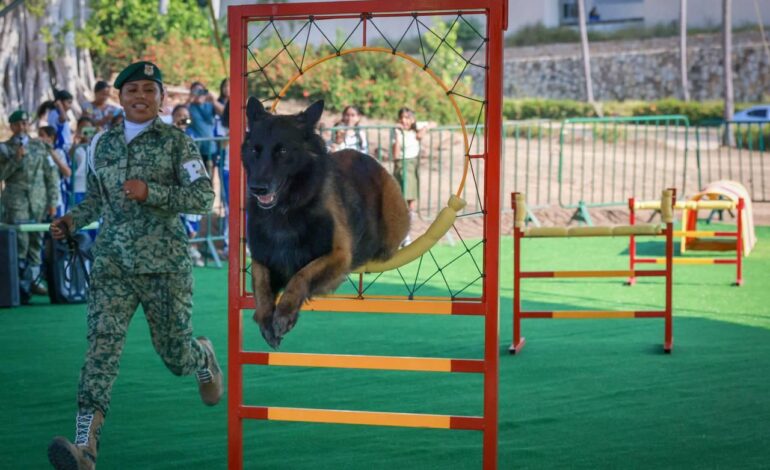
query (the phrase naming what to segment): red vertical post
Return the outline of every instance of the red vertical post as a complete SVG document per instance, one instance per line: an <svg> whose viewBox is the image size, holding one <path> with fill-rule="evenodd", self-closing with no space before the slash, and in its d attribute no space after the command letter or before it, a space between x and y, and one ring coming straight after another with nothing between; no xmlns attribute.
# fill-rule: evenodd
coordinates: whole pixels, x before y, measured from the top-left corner
<svg viewBox="0 0 770 470"><path fill-rule="evenodd" d="M745 205L744 198L739 198L737 209L738 211L737 217L736 254L736 286L740 286L743 284L742 271L743 227L743 213Z"/></svg>
<svg viewBox="0 0 770 470"><path fill-rule="evenodd" d="M485 188L485 204L484 230L485 238L484 271L486 275L483 288L485 304L484 397L483 468L489 470L497 469L498 453L498 392L499 296L499 259L501 202L500 191L500 176L502 144L503 48L503 18L506 8L507 0L499 0L490 5L487 18L487 36L488 40L487 55L486 125L484 131L486 135Z"/></svg>
<svg viewBox="0 0 770 470"><path fill-rule="evenodd" d="M635 269L635 254L636 250L635 237L634 235L630 235L629 240L629 268L632 273L627 282L631 286L635 285L636 279L633 273ZM632 196L628 201L629 209L629 225L635 225L635 200Z"/></svg>
<svg viewBox="0 0 770 470"><path fill-rule="evenodd" d="M673 320L672 316L673 306L673 242L674 225L673 220L666 222L666 256L665 315L665 327L664 350L667 353L671 353L673 345ZM671 188L673 194L671 203L673 212L676 202L676 189Z"/></svg>
<svg viewBox="0 0 770 470"><path fill-rule="evenodd" d="M517 209L515 199L516 193L511 194L514 224L513 231L513 325L513 340L512 344L509 348L509 353L514 354L520 351L523 346L524 341L521 337L520 329L521 319L521 295L520 291L521 273L521 261L520 257L521 233L520 228L515 224Z"/></svg>
<svg viewBox="0 0 770 470"><path fill-rule="evenodd" d="M229 224L228 315L228 394L227 398L228 414L228 469L233 470L241 470L243 465L242 458L242 424L240 416L240 408L242 401L242 368L240 358L242 347L242 318L240 304L242 292L241 272L243 251L242 247L241 234L243 188L242 167L240 163L240 143L243 139L244 131L244 112L243 108L245 87L244 75L245 71L245 20L234 7L229 7L228 16L229 30L232 46L230 64L231 89L230 126L229 155L231 172L230 177L230 211Z"/></svg>

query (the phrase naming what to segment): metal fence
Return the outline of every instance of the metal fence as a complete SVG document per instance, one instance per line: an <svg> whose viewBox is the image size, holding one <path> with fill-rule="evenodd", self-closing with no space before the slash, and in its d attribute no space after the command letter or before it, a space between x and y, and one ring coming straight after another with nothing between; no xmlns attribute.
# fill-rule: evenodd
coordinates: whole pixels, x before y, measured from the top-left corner
<svg viewBox="0 0 770 470"><path fill-rule="evenodd" d="M501 172L501 189L502 207L507 211L507 195L514 190L526 193L532 208L560 205L566 208L624 206L629 196L645 199L656 199L663 188L674 186L683 197L695 192L708 182L723 179L738 181L747 187L754 202L770 202L770 124L729 122L715 126L690 126L685 116L647 116L626 118L572 118L561 121L509 121L504 123ZM421 143L420 178L418 209L424 219L431 219L444 207L449 196L456 192L462 178L466 158L462 129L458 126L443 126L430 130ZM208 253L219 267L218 249L225 245L228 210L227 177L224 158L228 137L218 137L222 157L212 176L218 192L213 213L205 216L201 222L201 234L190 242L205 244ZM368 151L389 170L393 170L393 142L400 129L393 125L358 127L367 137ZM484 190L483 171L484 159L472 158L467 180L461 195L468 203L461 215L472 215L481 212ZM470 155L478 155L485 152L483 139L473 138L484 133L480 126L475 133L470 129ZM335 132L343 128L321 129L322 136L330 145Z"/></svg>
<svg viewBox="0 0 770 470"><path fill-rule="evenodd" d="M704 126L695 128L696 147L698 166L698 187L715 180L726 179L740 182L745 186L754 202L770 202L770 132L770 123L746 123L728 122L714 126ZM725 141L732 145L724 145Z"/></svg>

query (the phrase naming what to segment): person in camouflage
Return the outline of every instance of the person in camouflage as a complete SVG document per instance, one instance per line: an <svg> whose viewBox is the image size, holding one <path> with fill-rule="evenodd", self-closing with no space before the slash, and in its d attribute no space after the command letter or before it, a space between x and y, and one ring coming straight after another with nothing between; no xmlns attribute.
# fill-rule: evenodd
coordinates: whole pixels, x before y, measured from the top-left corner
<svg viewBox="0 0 770 470"><path fill-rule="evenodd" d="M9 140L0 144L0 181L5 181L5 189L2 193L2 222L8 224L35 223L43 222L45 218L55 216L58 197L59 178L57 172L48 162L48 149L42 141L28 137L28 114L23 110L16 110L9 117L9 122L13 136ZM28 299L27 285L38 277L41 264L42 232L17 232L17 246L20 273L26 287L22 291L22 301L26 303ZM32 293L44 295L48 292L39 284L31 284Z"/></svg>
<svg viewBox="0 0 770 470"><path fill-rule="evenodd" d="M117 376L119 362L129 324L138 304L143 306L154 348L170 371L176 375L197 375L202 400L208 405L215 405L222 396L222 374L209 339L192 337L192 267L187 248L187 239L179 213L205 213L211 209L214 197L211 182L196 146L191 139L178 129L162 122L157 115L164 96L161 72L153 63L139 62L128 66L115 80L125 115L125 122L93 138L88 153L88 179L85 200L51 225L51 234L58 240L101 217L101 227L93 248L94 260L91 274L87 321L88 348L79 383L75 443L57 436L48 448L49 459L56 469L94 469L102 423L109 410L111 388Z"/></svg>

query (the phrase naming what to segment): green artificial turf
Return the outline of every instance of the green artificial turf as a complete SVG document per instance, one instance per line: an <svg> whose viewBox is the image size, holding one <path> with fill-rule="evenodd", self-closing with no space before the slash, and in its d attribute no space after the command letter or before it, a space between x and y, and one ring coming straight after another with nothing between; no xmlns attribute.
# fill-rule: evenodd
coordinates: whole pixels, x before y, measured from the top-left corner
<svg viewBox="0 0 770 470"><path fill-rule="evenodd" d="M675 271L674 352L662 354L663 320L522 320L527 345L517 357L506 353L511 340L511 239L503 239L501 256L499 468L767 468L770 426L770 227L758 228L759 243L745 263L745 286L733 288L734 266L676 266ZM224 401L212 409L201 404L193 377L173 377L154 352L141 310L131 326L103 435L98 469L227 469L227 411ZM47 469L46 448L53 435L73 436L77 379L86 345L84 305L54 306L37 297L31 306L0 310L2 353L0 404L0 469ZM469 469L481 467L481 434L477 432L255 421L245 422L244 463L248 469ZM244 400L247 404L469 415L482 413L482 379L480 375L246 366ZM421 316L306 312L285 340L280 351L469 358L482 357L483 319L472 317ZM620 279L558 279L522 281L525 309L657 309L663 306L663 280L645 278L633 287L624 287ZM549 239L523 241L524 270L627 268L625 239ZM226 270L196 268L194 332L211 337L223 364L226 360ZM244 343L248 349L267 350L248 312L244 312ZM639 249L651 253L662 250L660 241L644 241ZM468 258L458 267L473 274L475 267ZM444 285L435 278L436 292Z"/></svg>

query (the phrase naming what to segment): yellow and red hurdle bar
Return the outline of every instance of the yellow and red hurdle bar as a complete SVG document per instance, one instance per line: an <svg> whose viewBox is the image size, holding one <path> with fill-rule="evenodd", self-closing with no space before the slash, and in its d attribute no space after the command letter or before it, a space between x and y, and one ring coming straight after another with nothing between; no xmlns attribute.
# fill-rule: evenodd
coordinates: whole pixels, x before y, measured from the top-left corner
<svg viewBox="0 0 770 470"><path fill-rule="evenodd" d="M665 228L655 225L636 225L609 227L549 227L525 228L526 206L523 193L511 193L511 202L514 213L513 274L513 342L509 349L510 354L516 354L524 347L526 340L521 334L521 319L526 318L555 319L607 319L630 318L661 318L665 319L664 338L664 352L670 353L673 346L672 302L673 272L673 210L676 194L675 189L664 190L661 201L662 212ZM665 269L655 270L600 270L578 271L521 271L521 238L636 236L666 236ZM665 277L665 306L663 310L617 311L583 310L541 311L523 311L521 303L521 280L536 278L608 278L611 277Z"/></svg>
<svg viewBox="0 0 770 470"><path fill-rule="evenodd" d="M733 201L714 200L694 201L682 201L674 203L674 209L684 210L688 209L694 211L692 215L696 218L698 209L725 210L737 210L736 231L719 231L687 230L687 221L683 216L682 223L682 230L674 230L674 237L682 237L682 246L685 246L687 238L735 238L735 258L699 257L674 257L673 263L687 265L727 265L732 264L736 265L736 277L734 285L739 286L743 285L742 268L743 211L745 204L744 199L740 198L737 203ZM666 257L638 257L636 251L636 241L633 235L629 239L629 270L634 271L637 264L649 263L656 264L666 263ZM636 201L634 197L628 200L629 210L629 225L636 225L636 212L640 210L660 210L660 201ZM628 280L629 285L635 284L635 276L631 275Z"/></svg>

